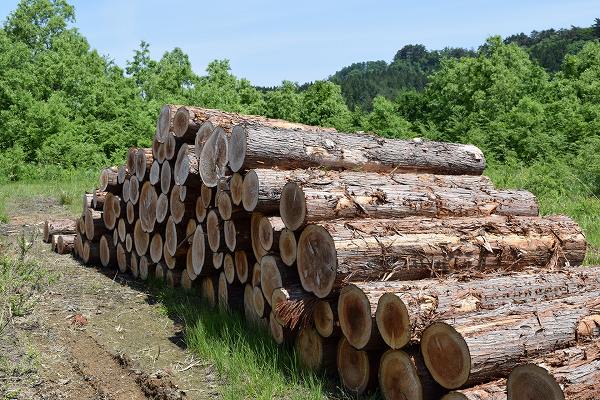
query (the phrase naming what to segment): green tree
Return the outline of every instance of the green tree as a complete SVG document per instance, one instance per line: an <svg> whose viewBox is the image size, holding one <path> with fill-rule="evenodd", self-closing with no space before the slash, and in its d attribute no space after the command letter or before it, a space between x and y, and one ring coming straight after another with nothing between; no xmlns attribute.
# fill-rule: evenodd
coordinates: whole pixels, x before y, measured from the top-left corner
<svg viewBox="0 0 600 400"><path fill-rule="evenodd" d="M363 124L363 129L367 131L371 131L390 138L406 138L411 136L411 124L399 114L393 102L381 96L374 98L372 111L367 115Z"/></svg>
<svg viewBox="0 0 600 400"><path fill-rule="evenodd" d="M340 87L332 82L326 81L316 81L306 90L303 96L300 117L302 122L307 124L334 127L339 130L346 131L351 130L351 114L342 96Z"/></svg>
<svg viewBox="0 0 600 400"><path fill-rule="evenodd" d="M281 86L265 94L265 113L267 117L283 119L296 122L300 120L300 112L302 97L298 90L298 84L290 81L283 81Z"/></svg>

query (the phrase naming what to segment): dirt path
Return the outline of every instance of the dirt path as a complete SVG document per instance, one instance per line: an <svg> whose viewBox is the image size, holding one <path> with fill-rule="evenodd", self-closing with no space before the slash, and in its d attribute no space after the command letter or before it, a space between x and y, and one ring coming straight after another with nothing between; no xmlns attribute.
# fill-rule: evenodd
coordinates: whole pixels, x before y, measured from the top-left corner
<svg viewBox="0 0 600 400"><path fill-rule="evenodd" d="M123 276L83 266L68 256L58 256L38 240L29 254L57 278L41 295L32 313L16 319L0 340L0 360L4 359L4 373L0 373L0 398L4 394L7 398L40 399L210 399L218 397L218 378L211 365L196 358L184 349L180 324L166 316L164 311L142 285ZM4 240L13 240L15 234L24 228L32 229L41 223L41 213L27 213L23 210L12 218L9 226L3 226Z"/></svg>

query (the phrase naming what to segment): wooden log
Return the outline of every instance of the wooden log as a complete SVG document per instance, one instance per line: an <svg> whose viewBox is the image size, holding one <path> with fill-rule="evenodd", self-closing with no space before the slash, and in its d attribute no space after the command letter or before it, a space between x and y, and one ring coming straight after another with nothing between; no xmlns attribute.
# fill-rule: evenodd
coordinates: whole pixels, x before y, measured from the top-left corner
<svg viewBox="0 0 600 400"><path fill-rule="evenodd" d="M244 169L249 169L272 164L275 159L278 166L288 168L315 168L341 169L386 172L392 171L405 172L436 173L450 175L481 175L485 167L485 159L482 151L472 145L467 145L418 140L385 139L376 135L338 133L311 128L300 133L294 130L259 125L245 127L240 126L233 129L229 145L229 165L234 172Z"/></svg>
<svg viewBox="0 0 600 400"><path fill-rule="evenodd" d="M260 279L261 275L260 262L255 262L253 267L252 270L251 282L251 286L254 287L260 286Z"/></svg>
<svg viewBox="0 0 600 400"><path fill-rule="evenodd" d="M194 281L189 275L187 269L181 272L180 281L179 286L185 291L191 291L193 287L193 283Z"/></svg>
<svg viewBox="0 0 600 400"><path fill-rule="evenodd" d="M202 203L205 209L207 209L211 207L213 202L213 196L214 188L211 188L203 184L201 186L201 196Z"/></svg>
<svg viewBox="0 0 600 400"><path fill-rule="evenodd" d="M53 252L57 252L58 242L58 237L61 235L56 234L51 236L51 242L50 240L51 246L51 251Z"/></svg>
<svg viewBox="0 0 600 400"><path fill-rule="evenodd" d="M122 184L118 184L118 170L115 166L110 168L106 168L102 170L100 175L99 182L100 183L99 188L100 191L107 191L117 195L121 194Z"/></svg>
<svg viewBox="0 0 600 400"><path fill-rule="evenodd" d="M173 183L172 174L173 176L171 165L169 162L164 162L161 167L160 182L161 189L162 193L168 195L172 187Z"/></svg>
<svg viewBox="0 0 600 400"><path fill-rule="evenodd" d="M259 239L260 231L260 222L264 215L257 212L253 212L251 216L250 223L250 235L251 243L254 255L257 260L259 260L268 253L264 249L260 243L260 237Z"/></svg>
<svg viewBox="0 0 600 400"><path fill-rule="evenodd" d="M224 253L222 252L213 252L212 259L213 267L216 269L221 269L223 265Z"/></svg>
<svg viewBox="0 0 600 400"><path fill-rule="evenodd" d="M301 286L296 283L292 283L285 286L273 289L270 303L278 322L283 326L287 326L293 329L300 324L304 325L308 325L311 319L315 302L314 296L302 290Z"/></svg>
<svg viewBox="0 0 600 400"><path fill-rule="evenodd" d="M215 126L209 121L205 121L207 122L202 123L196 133L194 140L195 152L199 160L201 155L202 149L210 137L215 128Z"/></svg>
<svg viewBox="0 0 600 400"><path fill-rule="evenodd" d="M134 279L135 279L139 278L139 260L140 258L138 254L134 251L133 250L129 256L130 260L129 267L129 271Z"/></svg>
<svg viewBox="0 0 600 400"><path fill-rule="evenodd" d="M338 342L336 360L337 370L342 384L345 388L354 394L359 395L364 394L367 390L371 389L376 385L378 368L379 354L358 350L351 346L345 337ZM396 379L406 378L406 376L400 375ZM408 400L417 397L407 397ZM411 365L409 359L408 364Z"/></svg>
<svg viewBox="0 0 600 400"><path fill-rule="evenodd" d="M195 273L193 265L193 249L194 248L190 247L187 249L186 260L186 276L190 281L194 281L199 276ZM183 276L182 279L184 279Z"/></svg>
<svg viewBox="0 0 600 400"><path fill-rule="evenodd" d="M238 250L234 252L235 271L237 279L240 283L244 284L248 281L249 277L251 271L250 268L255 262L254 258L245 251L243 250Z"/></svg>
<svg viewBox="0 0 600 400"><path fill-rule="evenodd" d="M117 174L117 180L118 184L122 184L125 182L126 178L130 177L132 173L129 169L128 171L127 165L121 165L118 167Z"/></svg>
<svg viewBox="0 0 600 400"><path fill-rule="evenodd" d="M243 287L240 286L227 284L227 282L224 271L219 274L218 285L218 289L217 293L218 303L219 308L225 311L230 311L241 310L243 307Z"/></svg>
<svg viewBox="0 0 600 400"><path fill-rule="evenodd" d="M187 257L189 246L185 241L185 245L177 246L175 255L170 255L167 249L167 244L165 241L163 249L163 260L166 267L171 270L179 270L187 268Z"/></svg>
<svg viewBox="0 0 600 400"><path fill-rule="evenodd" d="M224 272L227 284L231 284L234 282L235 278L235 264L234 259L231 253L225 253L223 261L223 272Z"/></svg>
<svg viewBox="0 0 600 400"><path fill-rule="evenodd" d="M52 235L69 234L76 234L76 221L72 219L62 219L60 220L46 220L44 224L43 233L43 241L49 243Z"/></svg>
<svg viewBox="0 0 600 400"><path fill-rule="evenodd" d="M236 172L230 177L229 184L230 194L233 205L238 206L242 206L243 188L243 177L240 173Z"/></svg>
<svg viewBox="0 0 600 400"><path fill-rule="evenodd" d="M129 265L129 261L130 261L127 256L127 253L123 244L119 243L116 247L116 254L117 264L119 271L119 272L124 273L128 270Z"/></svg>
<svg viewBox="0 0 600 400"><path fill-rule="evenodd" d="M125 242L126 235L128 231L128 226L126 218L122 217L118 219L118 221L116 231L118 235L118 241L121 242Z"/></svg>
<svg viewBox="0 0 600 400"><path fill-rule="evenodd" d="M253 322L258 319L257 315L254 308L254 299L253 288L249 283L244 286L244 295L243 293L244 298L243 303L244 301L244 315L247 322Z"/></svg>
<svg viewBox="0 0 600 400"><path fill-rule="evenodd" d="M163 148L163 143L159 142L156 137L153 138L152 145L152 153L155 160L156 161L157 161L159 165L163 163L165 159L165 154Z"/></svg>
<svg viewBox="0 0 600 400"><path fill-rule="evenodd" d="M131 233L127 233L126 235L125 246L127 252L131 252L133 248L133 237Z"/></svg>
<svg viewBox="0 0 600 400"><path fill-rule="evenodd" d="M291 342L294 338L294 332L291 328L282 326L276 319L272 310L269 316L269 328L271 335L273 339L277 344L281 345L287 342Z"/></svg>
<svg viewBox="0 0 600 400"><path fill-rule="evenodd" d="M129 172L130 171L132 177L135 173L135 161L137 150L137 148L133 147L132 147L128 149L126 164L126 168Z"/></svg>
<svg viewBox="0 0 600 400"><path fill-rule="evenodd" d="M152 236L149 247L149 251L150 259L153 263L158 263L162 259L163 253L163 248L164 244L163 241L162 236L159 232L155 232Z"/></svg>
<svg viewBox="0 0 600 400"><path fill-rule="evenodd" d="M217 292L218 282L219 278L215 276L205 276L201 281L201 297L206 304L208 304L213 309L217 303Z"/></svg>
<svg viewBox="0 0 600 400"><path fill-rule="evenodd" d="M261 268L261 288L266 299L269 305L271 305L271 300L274 290L297 282L298 278L297 271L293 268L286 266L279 257L271 255L266 255L260 260Z"/></svg>
<svg viewBox="0 0 600 400"><path fill-rule="evenodd" d="M251 245L251 230L250 221L243 219L234 221L232 220L223 221L223 239L226 246L229 251L242 250L250 249Z"/></svg>
<svg viewBox="0 0 600 400"><path fill-rule="evenodd" d="M448 393L441 398L441 400L507 400L506 388L505 383L505 379L502 380L486 383L469 388L453 391ZM563 398L560 400L564 400L564 396Z"/></svg>
<svg viewBox="0 0 600 400"><path fill-rule="evenodd" d="M156 222L160 227L166 223L169 212L169 199L167 195L162 192L158 197L156 205Z"/></svg>
<svg viewBox="0 0 600 400"><path fill-rule="evenodd" d="M137 205L138 201L139 201L140 191L140 183L134 176L133 178L129 180L129 200L133 205Z"/></svg>
<svg viewBox="0 0 600 400"><path fill-rule="evenodd" d="M372 297L368 297L372 294L367 290L362 290L361 287L355 284L350 284L341 290L338 301L338 313L341 330L351 346L357 349L372 348L379 348L383 346L383 341L377 327L375 321L378 297L377 293ZM410 333L410 323L406 311L403 315L396 315L399 320L394 322L399 325L406 326ZM404 344L408 342L407 338Z"/></svg>
<svg viewBox="0 0 600 400"><path fill-rule="evenodd" d="M433 279L414 281L356 283L355 285L377 304L376 320L378 329L386 344L395 349L400 348L406 344L409 339L418 340L423 329L438 319L447 319L483 309L490 309L509 304L535 303L574 295L590 290L600 290L600 267L580 267L552 273L546 271L534 273L530 271L502 276L485 276L485 279L474 279L467 282L457 278Z"/></svg>
<svg viewBox="0 0 600 400"><path fill-rule="evenodd" d="M174 165L173 175L175 184L178 185L200 185L201 181L198 169L199 160L196 156L193 145L183 144L178 151L176 161Z"/></svg>
<svg viewBox="0 0 600 400"><path fill-rule="evenodd" d="M87 192L83 194L82 199L82 213L83 215L88 208L93 208L93 193L87 193Z"/></svg>
<svg viewBox="0 0 600 400"><path fill-rule="evenodd" d="M438 399L447 392L435 382L425 367L422 357L415 348L409 347L406 351L389 349L380 357L378 377L380 391L383 398L387 400L398 399Z"/></svg>
<svg viewBox="0 0 600 400"><path fill-rule="evenodd" d="M142 280L146 281L149 277L153 276L156 270L156 263L149 260L147 256L141 256L138 263L139 277Z"/></svg>
<svg viewBox="0 0 600 400"><path fill-rule="evenodd" d="M288 229L297 230L309 223L340 218L395 218L418 215L439 218L443 217L486 216L493 214L510 215L538 216L539 208L535 196L528 191L520 190L497 190L488 186L488 178L468 176L446 176L407 174L384 175L369 173L347 172L320 172L307 176L303 170L296 178L290 171L287 179L294 179L282 187L279 208L280 215ZM283 176L286 171L276 171ZM256 202L262 201L262 197L258 196Z"/></svg>
<svg viewBox="0 0 600 400"><path fill-rule="evenodd" d="M139 207L136 207L130 200L126 205L126 217L127 221L130 226L136 224L134 223L138 220L139 214Z"/></svg>
<svg viewBox="0 0 600 400"><path fill-rule="evenodd" d="M337 311L337 301L333 302L324 300L318 300L313 309L313 323L318 333L323 337L329 337L334 336L339 337L341 333L341 329Z"/></svg>
<svg viewBox="0 0 600 400"><path fill-rule="evenodd" d="M85 231L87 240L97 241L101 236L107 232L107 229L104 223L102 216L102 212L88 209L85 215Z"/></svg>
<svg viewBox="0 0 600 400"><path fill-rule="evenodd" d="M414 280L451 273L460 274L470 274L495 270L516 271L534 265L550 269L566 265L580 265L585 256L586 246L585 237L577 224L566 216L538 217L510 217L495 215L483 218L437 219L414 217L392 220L360 220L327 222L305 227L298 241L297 264L301 282L304 288L322 298L349 276L353 281L384 280ZM390 228L394 232L380 236L380 232L389 232Z"/></svg>
<svg viewBox="0 0 600 400"><path fill-rule="evenodd" d="M593 321L600 321L600 290L591 290L585 293L564 298L535 304L509 305L447 320L433 323L423 333L420 344L426 366L435 380L447 389L454 389L506 377L515 366L529 361L546 352L570 346L586 338L597 337L600 333L600 326Z"/></svg>
<svg viewBox="0 0 600 400"><path fill-rule="evenodd" d="M188 191L186 186L175 185L172 189L169 199L170 213L176 224L194 217L196 212L196 198L191 192L188 196Z"/></svg>
<svg viewBox="0 0 600 400"><path fill-rule="evenodd" d="M86 264L96 264L100 262L100 257L99 242L93 242L90 240L85 240L83 246L82 257L82 261Z"/></svg>
<svg viewBox="0 0 600 400"><path fill-rule="evenodd" d="M155 137L158 142L163 143L166 141L169 136L173 134L173 122L175 114L177 110L180 106L167 104L162 107L157 121L157 125Z"/></svg>
<svg viewBox="0 0 600 400"><path fill-rule="evenodd" d="M172 216L170 216L167 221L164 240L165 244L165 248L170 256L175 256L178 248L181 248L182 243L186 242L187 237L186 233L185 228L182 224L177 224Z"/></svg>
<svg viewBox="0 0 600 400"><path fill-rule="evenodd" d="M121 197L111 194L113 193L108 193L105 200L102 211L103 220L105 225L108 230L112 230L115 229L118 220L121 216L125 216L126 212L126 204L122 202Z"/></svg>
<svg viewBox="0 0 600 400"><path fill-rule="evenodd" d="M141 182L147 177L147 172L149 172L153 162L154 161L151 148L138 148L135 155L135 174L138 180Z"/></svg>
<svg viewBox="0 0 600 400"><path fill-rule="evenodd" d="M155 265L154 278L161 282L164 282L166 277L167 267L161 263L159 263Z"/></svg>
<svg viewBox="0 0 600 400"><path fill-rule="evenodd" d="M222 219L225 220L229 220L245 212L241 207L234 206L229 191L220 191L216 200L217 202L217 208Z"/></svg>
<svg viewBox="0 0 600 400"><path fill-rule="evenodd" d="M259 318L263 318L269 316L271 312L271 307L267 303L262 291L259 286L253 289L253 299L254 309Z"/></svg>
<svg viewBox="0 0 600 400"><path fill-rule="evenodd" d="M228 138L224 130L220 127L216 127L204 144L200 153L198 168L201 179L204 184L209 187L216 187L219 179L225 176L227 169Z"/></svg>
<svg viewBox="0 0 600 400"><path fill-rule="evenodd" d="M196 220L200 223L204 222L206 218L207 214L207 209L204 207L202 198L198 197L196 200L195 210L195 214Z"/></svg>
<svg viewBox="0 0 600 400"><path fill-rule="evenodd" d="M104 235L100 238L99 245L99 251L100 261L103 267L106 267L116 265L117 258L116 255L116 248L111 240L108 235Z"/></svg>
<svg viewBox="0 0 600 400"><path fill-rule="evenodd" d="M168 269L166 272L165 279L166 285L172 288L174 288L179 287L181 280L181 274L186 271L184 270L178 270Z"/></svg>
<svg viewBox="0 0 600 400"><path fill-rule="evenodd" d="M142 227L141 219L138 219L135 224L133 234L133 239L135 250L138 255L145 255L148 249L150 241L150 237L149 233L144 231Z"/></svg>
<svg viewBox="0 0 600 400"><path fill-rule="evenodd" d="M163 144L162 148L164 152L165 161L173 161L176 159L176 155L182 143L177 140L173 135L169 135L166 140Z"/></svg>
<svg viewBox="0 0 600 400"><path fill-rule="evenodd" d="M64 234L58 235L56 251L57 253L62 255L71 253L73 251L75 242L75 234L68 235Z"/></svg>
<svg viewBox="0 0 600 400"><path fill-rule="evenodd" d="M192 241L192 264L194 273L198 276L212 274L216 273L212 260L212 255L207 250L206 245L207 239L201 224L197 224Z"/></svg>
<svg viewBox="0 0 600 400"><path fill-rule="evenodd" d="M101 211L104 207L104 203L109 192L105 191L103 191L95 190L92 194L92 205L95 210Z"/></svg>
<svg viewBox="0 0 600 400"><path fill-rule="evenodd" d="M295 348L301 365L309 370L330 372L335 370L336 360L336 348L337 338L324 338L319 335L313 327L301 327L295 341Z"/></svg>
<svg viewBox="0 0 600 400"><path fill-rule="evenodd" d="M226 246L224 239L224 234L221 221L216 211L213 209L208 212L206 220L206 229L207 237L210 249L214 252L218 252L224 250Z"/></svg>
<svg viewBox="0 0 600 400"><path fill-rule="evenodd" d="M279 253L282 260L286 265L291 266L296 262L297 252L297 245L296 234L292 231L286 228L281 231L279 238Z"/></svg>
<svg viewBox="0 0 600 400"><path fill-rule="evenodd" d="M155 159L153 162L149 172L148 179L151 184L156 187L160 188L160 174L161 166L159 162Z"/></svg>
<svg viewBox="0 0 600 400"><path fill-rule="evenodd" d="M259 223L258 232L259 243L263 248L266 253L270 252L279 250L279 238L282 231L285 227L281 218L279 217L262 217Z"/></svg>

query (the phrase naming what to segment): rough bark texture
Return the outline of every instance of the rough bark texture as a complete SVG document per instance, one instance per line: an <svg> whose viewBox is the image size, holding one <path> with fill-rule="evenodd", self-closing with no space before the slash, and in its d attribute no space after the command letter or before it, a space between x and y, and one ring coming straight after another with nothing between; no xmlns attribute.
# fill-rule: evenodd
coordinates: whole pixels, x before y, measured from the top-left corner
<svg viewBox="0 0 600 400"><path fill-rule="evenodd" d="M45 221L44 225L43 234L43 238L45 242L49 243L52 235L63 234L72 234L76 233L76 224L75 220L71 219L63 219L61 220L49 220Z"/></svg>
<svg viewBox="0 0 600 400"><path fill-rule="evenodd" d="M590 337L597 337L600 333L600 291L592 289L587 293L536 304L510 305L463 316L432 324L424 332L421 339L421 348L427 367L436 381L448 389L481 383L508 376L511 370L518 365L532 360L544 353L569 346Z"/></svg>
<svg viewBox="0 0 600 400"><path fill-rule="evenodd" d="M302 131L256 125L248 125L241 129L235 130L232 135L230 147L233 149L229 157L231 167L234 172L240 170L272 165L275 159L280 168L298 168L325 167L331 169L343 169L385 172L390 171L435 173L453 175L480 175L485 167L485 159L482 152L476 146L417 140L403 140L387 139L367 134L350 134L310 130Z"/></svg>
<svg viewBox="0 0 600 400"><path fill-rule="evenodd" d="M360 281L377 280L412 280L452 273L467 275L498 270L507 271L518 271L533 265L550 269L566 265L580 265L585 256L586 248L585 238L579 226L568 217L556 216L542 218L492 216L483 218L434 219L414 217L394 221L364 220L339 221L310 225L304 229L298 242L297 264L303 288L321 297L328 295L334 286L344 280Z"/></svg>

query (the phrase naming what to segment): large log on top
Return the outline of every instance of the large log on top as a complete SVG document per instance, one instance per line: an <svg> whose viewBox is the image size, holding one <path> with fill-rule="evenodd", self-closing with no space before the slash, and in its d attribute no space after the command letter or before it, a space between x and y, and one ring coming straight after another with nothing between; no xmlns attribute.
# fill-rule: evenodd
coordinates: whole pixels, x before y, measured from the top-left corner
<svg viewBox="0 0 600 400"><path fill-rule="evenodd" d="M447 389L454 389L505 377L518 365L533 360L546 352L571 346L578 342L600 335L600 290L589 290L588 292L565 298L536 304L510 305L450 319L430 325L423 333L420 344L425 364L435 380Z"/></svg>
<svg viewBox="0 0 600 400"><path fill-rule="evenodd" d="M360 348L364 346L373 333L378 331L382 339L390 348L399 349L406 345L411 339L415 341L419 339L423 329L436 320L447 319L483 309L490 309L509 304L531 303L561 298L591 290L600 290L600 267L582 267L552 274L547 271L534 273L530 271L504 276L487 276L483 279L477 279L466 281L454 277L413 281L365 282L356 282L343 289L338 303L339 307L338 313L342 330L353 346Z"/></svg>
<svg viewBox="0 0 600 400"><path fill-rule="evenodd" d="M410 140L388 139L368 134L351 134L310 130L299 132L293 129L287 129L262 125L236 126L232 131L228 154L230 168L235 172L242 170L273 165L275 159L280 168L297 168L324 167L330 169L343 169L384 172L392 171L405 172L422 172L457 175L480 175L485 167L485 159L481 150L472 145L444 143L421 140Z"/></svg>
<svg viewBox="0 0 600 400"><path fill-rule="evenodd" d="M49 243L52 235L63 234L72 234L76 233L76 221L72 219L63 219L59 220L55 220L45 221L43 231L43 241Z"/></svg>
<svg viewBox="0 0 600 400"><path fill-rule="evenodd" d="M566 216L536 217L509 217L494 215L482 218L453 218L443 219L412 217L395 220L340 220L306 226L298 240L297 266L301 282L305 289L321 298L327 295L345 279L356 281L383 280L414 280L451 273L467 275L479 272L499 270L506 271L517 271L532 265L551 267L566 265L579 265L585 257L586 247L585 237L577 224Z"/></svg>

